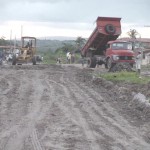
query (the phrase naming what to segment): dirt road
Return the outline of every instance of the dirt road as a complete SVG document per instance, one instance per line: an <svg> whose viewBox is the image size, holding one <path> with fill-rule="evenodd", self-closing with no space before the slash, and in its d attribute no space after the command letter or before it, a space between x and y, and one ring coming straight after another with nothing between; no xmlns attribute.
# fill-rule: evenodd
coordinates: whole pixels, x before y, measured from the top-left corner
<svg viewBox="0 0 150 150"><path fill-rule="evenodd" d="M40 65L35 66L5 66L0 69L0 150L150 150L150 123L148 119L143 120L134 112L127 108L127 100L120 102L116 100L112 90L110 88L111 82L106 86L102 85L96 86L91 82L91 71L85 69L66 66L50 65L52 66Z"/></svg>

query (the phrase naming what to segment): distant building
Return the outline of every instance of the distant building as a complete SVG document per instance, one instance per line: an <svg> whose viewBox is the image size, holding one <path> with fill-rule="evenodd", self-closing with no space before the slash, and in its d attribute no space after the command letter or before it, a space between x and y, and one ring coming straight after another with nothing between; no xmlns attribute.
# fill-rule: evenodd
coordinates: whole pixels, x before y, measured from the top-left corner
<svg viewBox="0 0 150 150"><path fill-rule="evenodd" d="M139 38L133 39L126 37L122 38L119 39L121 40L128 41L134 43L134 47L135 49L139 49L141 46L143 49L143 51L146 55L146 53L150 53L150 38Z"/></svg>

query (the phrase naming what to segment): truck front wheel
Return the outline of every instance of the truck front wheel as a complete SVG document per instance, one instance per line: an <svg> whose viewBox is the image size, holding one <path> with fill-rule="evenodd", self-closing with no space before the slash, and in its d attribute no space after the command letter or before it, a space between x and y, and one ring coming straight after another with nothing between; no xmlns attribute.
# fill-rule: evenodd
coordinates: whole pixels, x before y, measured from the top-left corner
<svg viewBox="0 0 150 150"><path fill-rule="evenodd" d="M87 66L90 68L95 68L96 66L96 57L90 57L87 62Z"/></svg>
<svg viewBox="0 0 150 150"><path fill-rule="evenodd" d="M110 57L107 61L107 68L110 70L112 66L112 62Z"/></svg>

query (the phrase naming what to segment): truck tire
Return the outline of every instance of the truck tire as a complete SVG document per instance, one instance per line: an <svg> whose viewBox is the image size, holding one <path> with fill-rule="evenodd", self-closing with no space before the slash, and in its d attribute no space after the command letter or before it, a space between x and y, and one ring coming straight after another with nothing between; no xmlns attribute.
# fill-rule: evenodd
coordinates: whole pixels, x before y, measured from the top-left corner
<svg viewBox="0 0 150 150"><path fill-rule="evenodd" d="M34 65L36 65L36 57L35 55L32 59L33 66Z"/></svg>
<svg viewBox="0 0 150 150"><path fill-rule="evenodd" d="M12 65L16 65L16 55L13 55L12 61Z"/></svg>
<svg viewBox="0 0 150 150"><path fill-rule="evenodd" d="M107 68L110 70L112 67L112 61L110 57L107 61Z"/></svg>
<svg viewBox="0 0 150 150"><path fill-rule="evenodd" d="M116 31L115 27L111 24L107 24L105 27L105 29L106 33L110 34L114 34Z"/></svg>
<svg viewBox="0 0 150 150"><path fill-rule="evenodd" d="M90 68L95 68L96 66L96 57L90 57L87 62L87 67Z"/></svg>

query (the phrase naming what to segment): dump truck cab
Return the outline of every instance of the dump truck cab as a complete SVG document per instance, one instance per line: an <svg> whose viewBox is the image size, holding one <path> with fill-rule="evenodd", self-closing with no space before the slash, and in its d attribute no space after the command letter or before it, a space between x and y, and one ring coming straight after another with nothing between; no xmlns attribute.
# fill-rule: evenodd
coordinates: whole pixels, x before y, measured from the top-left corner
<svg viewBox="0 0 150 150"><path fill-rule="evenodd" d="M134 56L134 52L132 50L132 43L125 41L119 40L115 40L117 41L109 41L107 44L107 46L105 54L106 58L106 64L108 69L109 67L109 69L115 65L116 63L120 63L125 62L123 63L128 63L133 67L134 62L135 64Z"/></svg>

